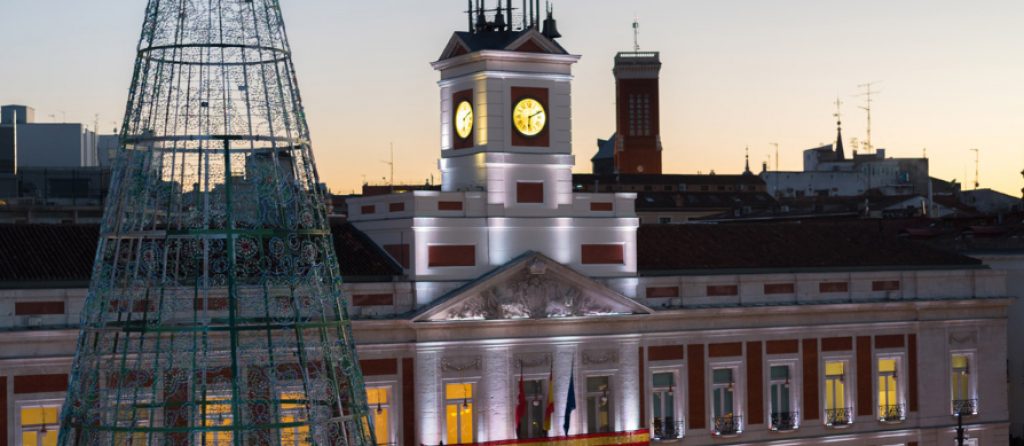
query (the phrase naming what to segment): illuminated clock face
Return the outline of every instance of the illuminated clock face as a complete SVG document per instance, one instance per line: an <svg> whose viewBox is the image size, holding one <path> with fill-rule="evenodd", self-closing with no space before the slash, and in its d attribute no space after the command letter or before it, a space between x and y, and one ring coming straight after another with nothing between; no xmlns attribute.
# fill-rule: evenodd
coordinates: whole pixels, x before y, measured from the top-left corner
<svg viewBox="0 0 1024 446"><path fill-rule="evenodd" d="M541 133L545 128L547 121L546 112L543 105L537 100L530 98L519 100L513 111L513 122L517 131L526 136L535 136Z"/></svg>
<svg viewBox="0 0 1024 446"><path fill-rule="evenodd" d="M461 101L456 109L455 118L455 129L459 138L465 140L471 135L473 129L474 119L474 114L472 106L468 101Z"/></svg>

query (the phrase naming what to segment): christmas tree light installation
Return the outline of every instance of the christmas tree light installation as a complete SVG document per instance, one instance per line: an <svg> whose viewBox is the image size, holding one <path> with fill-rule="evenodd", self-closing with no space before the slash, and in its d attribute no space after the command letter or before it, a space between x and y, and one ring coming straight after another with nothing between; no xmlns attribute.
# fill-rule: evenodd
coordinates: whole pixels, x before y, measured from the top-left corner
<svg viewBox="0 0 1024 446"><path fill-rule="evenodd" d="M368 423L365 391L340 290L340 274L278 0L149 0L108 200L68 393L62 413L60 445L373 445Z"/></svg>

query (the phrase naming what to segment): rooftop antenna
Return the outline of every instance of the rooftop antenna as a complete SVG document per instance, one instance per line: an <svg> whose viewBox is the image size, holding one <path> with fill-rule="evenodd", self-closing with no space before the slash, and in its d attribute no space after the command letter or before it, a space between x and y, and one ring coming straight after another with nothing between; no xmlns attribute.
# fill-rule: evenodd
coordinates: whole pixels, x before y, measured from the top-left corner
<svg viewBox="0 0 1024 446"><path fill-rule="evenodd" d="M529 26L529 19L527 3L528 0L523 0L522 13L522 30L526 30Z"/></svg>
<svg viewBox="0 0 1024 446"><path fill-rule="evenodd" d="M473 20L474 11L473 4L473 0L467 0L468 7L467 11L468 19L468 31L472 33L474 31Z"/></svg>
<svg viewBox="0 0 1024 446"><path fill-rule="evenodd" d="M634 20L632 25L634 33L634 52L637 53L640 51L639 39L640 25L639 18L636 16L634 16Z"/></svg>
<svg viewBox="0 0 1024 446"><path fill-rule="evenodd" d="M857 87L862 89L864 92L858 95L865 98L866 105L859 107L867 112L867 139L864 143L865 151L870 154L874 152L874 147L872 143L872 112L873 96L882 92L873 89L874 85L880 82L877 81L864 84L861 84Z"/></svg>
<svg viewBox="0 0 1024 446"><path fill-rule="evenodd" d="M513 9L512 4L512 0L506 0L506 9L507 31L513 31L513 14L512 16Z"/></svg>
<svg viewBox="0 0 1024 446"><path fill-rule="evenodd" d="M975 173L974 190L978 189L980 185L980 175L979 177L980 169L979 167L980 163L980 150L976 148L974 149L969 149L975 153Z"/></svg>
<svg viewBox="0 0 1024 446"><path fill-rule="evenodd" d="M389 166L390 170L389 185L391 189L391 192L394 192L394 168L395 164L394 159L394 146L393 141L390 145L390 161L381 161Z"/></svg>

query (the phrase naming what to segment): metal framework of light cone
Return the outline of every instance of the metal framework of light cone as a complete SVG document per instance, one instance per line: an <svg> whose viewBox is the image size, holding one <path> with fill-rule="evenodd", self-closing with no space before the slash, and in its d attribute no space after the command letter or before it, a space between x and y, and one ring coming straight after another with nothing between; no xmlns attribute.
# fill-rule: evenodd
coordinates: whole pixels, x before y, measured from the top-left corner
<svg viewBox="0 0 1024 446"><path fill-rule="evenodd" d="M58 439L60 445L373 445L364 388L340 285L340 275L278 0L149 0L107 205Z"/></svg>

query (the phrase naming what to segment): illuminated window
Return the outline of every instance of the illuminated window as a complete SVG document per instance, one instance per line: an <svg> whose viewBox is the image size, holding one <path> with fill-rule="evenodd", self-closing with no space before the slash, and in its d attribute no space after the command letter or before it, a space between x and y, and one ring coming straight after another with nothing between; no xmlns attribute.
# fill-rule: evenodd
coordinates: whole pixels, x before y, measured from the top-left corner
<svg viewBox="0 0 1024 446"><path fill-rule="evenodd" d="M900 421L904 419L903 407L900 403L899 387L897 371L898 369L898 360L893 358L880 358L877 364L877 386L879 411L878 416L880 420L889 422Z"/></svg>
<svg viewBox="0 0 1024 446"><path fill-rule="evenodd" d="M305 415L306 411L306 402L302 393L285 393L281 395L281 423L285 425L293 424L293 427L283 427L281 430L281 446L307 446L312 444L310 438L309 426L305 424L307 420Z"/></svg>
<svg viewBox="0 0 1024 446"><path fill-rule="evenodd" d="M611 432L612 428L611 419L611 409L612 401L608 376L595 376L586 378L587 422L587 433L596 433Z"/></svg>
<svg viewBox="0 0 1024 446"><path fill-rule="evenodd" d="M547 401L546 402L547 380L525 380L524 383L525 394L527 403L526 412L519 427L519 431L524 438L541 438L546 436L546 432L543 427L544 417Z"/></svg>
<svg viewBox="0 0 1024 446"><path fill-rule="evenodd" d="M473 383L450 383L445 386L446 415L447 427L447 439L446 444L468 444L474 442L473 433Z"/></svg>
<svg viewBox="0 0 1024 446"><path fill-rule="evenodd" d="M721 369L714 369L712 373L712 387L714 426L714 433L721 435L727 435L739 433L739 421L735 411L735 371L731 368L723 368Z"/></svg>
<svg viewBox="0 0 1024 446"><path fill-rule="evenodd" d="M129 429L148 426L148 422L150 415L148 404L143 401L138 404L126 405L121 405L117 412L118 426ZM147 444L147 436L146 432L114 432L114 446L138 446Z"/></svg>
<svg viewBox="0 0 1024 446"><path fill-rule="evenodd" d="M827 361L825 365L825 396L826 424L830 426L841 426L849 424L851 421L852 410L848 405L848 397L845 383L846 379L846 361Z"/></svg>
<svg viewBox="0 0 1024 446"><path fill-rule="evenodd" d="M786 365L776 365L770 367L770 396L771 430L791 430L796 428L797 424L797 420L796 415L791 406L792 395L790 366Z"/></svg>
<svg viewBox="0 0 1024 446"><path fill-rule="evenodd" d="M951 369L951 394L953 414L972 415L977 414L977 402L974 398L971 364L971 355L963 353L952 354Z"/></svg>
<svg viewBox="0 0 1024 446"><path fill-rule="evenodd" d="M21 434L23 446L56 446L59 427L59 406L41 406L28 406L22 407L20 411L21 419Z"/></svg>
<svg viewBox="0 0 1024 446"><path fill-rule="evenodd" d="M675 401L675 373L666 372L664 373L654 373L652 381L652 424L654 439L666 439L681 438L683 426L676 414Z"/></svg>
<svg viewBox="0 0 1024 446"><path fill-rule="evenodd" d="M232 410L231 405L226 403L227 398L210 398L200 408L204 422L204 426L216 428L208 430L205 434L205 446L232 446L232 433L230 429L232 422Z"/></svg>
<svg viewBox="0 0 1024 446"><path fill-rule="evenodd" d="M371 424L377 445L386 445L391 443L390 423L389 422L390 408L389 389L386 387L367 387L367 397L368 403L371 413Z"/></svg>

